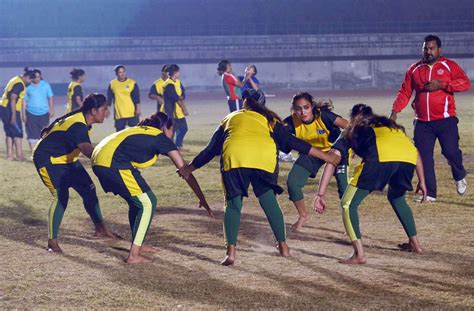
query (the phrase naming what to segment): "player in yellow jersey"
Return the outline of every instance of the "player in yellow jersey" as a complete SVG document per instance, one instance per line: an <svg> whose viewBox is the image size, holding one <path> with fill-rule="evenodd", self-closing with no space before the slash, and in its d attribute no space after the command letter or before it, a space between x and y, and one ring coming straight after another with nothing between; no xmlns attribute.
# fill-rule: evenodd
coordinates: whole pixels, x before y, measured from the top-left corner
<svg viewBox="0 0 474 311"><path fill-rule="evenodd" d="M85 80L85 71L81 69L73 68L70 73L72 82L68 85L67 94L67 105L66 114L81 107L83 100L83 91L82 84Z"/></svg>
<svg viewBox="0 0 474 311"><path fill-rule="evenodd" d="M151 87L148 95L150 99L158 101L157 102L157 111L165 111L160 109L164 104L163 93L164 89L163 86L166 80L168 80L169 76L167 69L168 65L163 65L162 69L161 70L161 75L160 79L156 80Z"/></svg>
<svg viewBox="0 0 474 311"><path fill-rule="evenodd" d="M332 112L333 106L332 101L315 100L311 94L303 92L293 96L291 107L292 114L284 120L286 129L298 138L310 143L313 147L317 148L325 152L329 151L333 143L339 136L341 132L340 129L347 127L348 121L336 114ZM304 201L303 188L310 177L315 178L318 172L319 168L325 164L323 160L305 155L301 154L293 165L287 177L287 185L289 194L289 198L295 206L299 214L298 220L291 226L292 230L297 231L301 230L305 222L309 219L309 215L306 210ZM347 186L347 163L341 163L338 167L335 175L338 187L339 198L341 198Z"/></svg>
<svg viewBox="0 0 474 311"><path fill-rule="evenodd" d="M351 111L350 124L333 146L331 152L347 157L349 146L363 161L355 169L354 174L341 200L345 230L352 243L354 251L351 257L340 261L344 263L351 264L364 264L367 260L363 248L359 226L358 207L365 197L375 190L381 191L388 185L388 191L387 198L401 223L408 237L408 243L399 244L400 250L420 253L422 250L417 235L415 223L412 212L405 199L405 193L412 190L412 180L415 169L418 176L417 192L421 190L423 198L422 202L426 201L427 193L423 171L423 164L416 148L404 132L404 128L388 118L374 114L371 107L361 104L356 104ZM336 167L328 163L324 170L314 202L314 207L317 212L323 212L326 207L325 192Z"/></svg>
<svg viewBox="0 0 474 311"><path fill-rule="evenodd" d="M6 138L7 158L9 160L24 160L22 149L22 144L23 132L21 110L22 112L22 103L25 93L27 85L35 78L35 74L33 70L30 70L26 67L21 75L12 78L8 83L4 90L2 97L0 106L1 108L1 115ZM13 147L16 151L16 157L13 156Z"/></svg>
<svg viewBox="0 0 474 311"><path fill-rule="evenodd" d="M150 258L142 255L142 253L155 252L155 248L144 244L145 239L157 206L157 199L138 169L143 169L152 166L160 154L169 156L177 168L183 167L185 163L175 144L169 139L173 136L172 125L172 119L162 112L158 112L141 121L138 126L128 128L104 138L95 148L92 157L93 171L97 176L105 192L111 192L122 197L129 204L129 222L132 233L132 242L129 255L126 261L131 264L151 262ZM200 205L205 207L210 217L213 215L197 182L194 177L191 175L186 177L186 181L195 192L200 201Z"/></svg>
<svg viewBox="0 0 474 311"><path fill-rule="evenodd" d="M141 112L140 95L139 88L135 80L127 77L126 68L122 65L118 65L113 68L116 75L116 79L112 80L109 85L107 93L107 97L109 105L114 104L114 115L116 132L122 130L127 126L137 126Z"/></svg>
<svg viewBox="0 0 474 311"><path fill-rule="evenodd" d="M114 234L108 231L104 225L94 184L82 164L77 160L80 152L90 159L93 149L89 136L89 130L92 124L103 122L108 113L108 108L105 96L101 94L90 94L85 99L80 108L58 118L42 131L40 139L33 152L33 160L39 175L45 185L50 191L54 198L48 214L49 237L48 244L49 251L62 252L58 242L58 234L60 225L69 200L69 188L73 188L81 197L85 208L95 226L95 236L117 238Z"/></svg>
<svg viewBox="0 0 474 311"><path fill-rule="evenodd" d="M212 137L206 148L197 155L189 165L179 171L185 177L191 172L205 165L217 155L221 155L221 170L226 202L224 221L224 231L227 247L226 257L220 264L225 265L231 265L235 263L237 238L240 222L243 196L248 196L248 188L251 183L258 200L267 217L278 244L280 255L285 257L290 255L288 246L286 242L286 234L283 214L276 198L276 194L280 194L284 191L278 184L278 149L288 152L294 149L306 154L335 163L339 162L332 155L313 148L310 144L291 135L284 128L278 115L265 107L265 97L262 91L248 90L244 93L244 109L233 112L226 116Z"/></svg>

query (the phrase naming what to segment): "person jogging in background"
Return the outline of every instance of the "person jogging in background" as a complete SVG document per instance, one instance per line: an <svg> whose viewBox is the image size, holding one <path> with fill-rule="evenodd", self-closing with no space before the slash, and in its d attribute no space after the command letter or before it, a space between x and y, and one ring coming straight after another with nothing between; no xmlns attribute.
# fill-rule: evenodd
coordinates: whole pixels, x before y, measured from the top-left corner
<svg viewBox="0 0 474 311"><path fill-rule="evenodd" d="M135 80L127 77L126 70L123 65L118 65L113 68L116 75L116 79L112 80L109 85L107 93L107 98L109 105L114 104L114 115L116 131L121 131L127 126L137 126L141 112L140 95L139 88Z"/></svg>
<svg viewBox="0 0 474 311"><path fill-rule="evenodd" d="M35 77L27 87L25 96L23 102L22 112L23 122L25 122L25 126L27 134L27 140L32 154L33 149L40 138L42 129L48 126L50 117L51 119L54 115L54 102L53 93L50 84L42 79L42 72L38 69L34 69Z"/></svg>
<svg viewBox="0 0 474 311"><path fill-rule="evenodd" d="M349 147L362 158L362 162L355 168L354 173L341 200L344 225L353 247L353 253L349 258L341 260L341 263L352 264L363 264L367 261L362 243L359 223L358 208L362 201L371 193L376 190L381 191L388 185L387 198L401 223L408 237L408 242L398 245L400 250L418 253L422 252L418 238L414 218L411 210L405 199L405 193L412 190L412 179L416 169L419 181L416 190L422 193L422 202L425 202L427 193L423 171L423 164L416 148L404 132L404 128L388 118L374 114L369 106L362 104L355 104L351 110L349 125L334 144L331 151L345 158L349 156ZM321 214L327 207L325 196L329 182L335 171L335 166L328 163L325 167L314 202L314 209Z"/></svg>
<svg viewBox="0 0 474 311"><path fill-rule="evenodd" d="M12 78L8 83L4 90L1 101L1 111L4 130L6 138L7 160L14 160L23 161L24 159L22 148L23 131L21 114L23 99L26 90L26 86L35 78L35 73L27 68L25 66L23 74ZM13 155L13 149L15 149L16 158Z"/></svg>
<svg viewBox="0 0 474 311"><path fill-rule="evenodd" d="M227 97L229 109L230 112L236 111L242 109L242 94L241 87L243 86L241 81L235 76L233 72L231 63L227 60L221 60L218 64L217 70L222 79L222 84Z"/></svg>
<svg viewBox="0 0 474 311"><path fill-rule="evenodd" d="M53 252L62 252L58 242L59 228L69 200L69 188L73 188L82 198L85 209L95 226L95 236L100 237L118 238L115 234L111 233L105 226L99 205L95 185L81 163L77 160L80 152L90 159L93 149L89 136L89 130L94 123L102 123L108 114L108 108L106 98L103 94L90 94L85 99L80 108L58 118L42 131L40 140L35 147L33 154L33 160L39 176L54 198L48 214L48 223L49 231L48 249Z"/></svg>
<svg viewBox="0 0 474 311"><path fill-rule="evenodd" d="M83 100L83 91L82 84L85 80L85 71L81 69L75 68L70 72L72 82L68 85L67 94L67 106L66 113L70 113L72 111L80 108L82 104Z"/></svg>
<svg viewBox="0 0 474 311"><path fill-rule="evenodd" d="M156 101L157 103L157 110L155 111L162 111L161 108L164 105L163 92L164 91L163 86L165 82L169 77L167 69L168 65L163 65L162 69L161 70L161 77L153 83L153 84L150 89L148 94L149 98Z"/></svg>
<svg viewBox="0 0 474 311"><path fill-rule="evenodd" d="M467 191L466 171L463 165L462 153L459 147L459 139L458 120L456 113L454 93L469 90L471 84L469 79L457 63L441 55L441 41L439 37L433 35L429 35L424 38L422 53L422 59L409 67L405 75L405 79L402 84L392 107L391 119L396 120L398 115L408 104L414 90L415 97L411 105L415 112L414 141L423 161L429 202L434 202L437 197L437 189L434 162L434 148L437 138L440 144L442 152L449 163L458 194L462 195ZM420 196L416 200L420 200Z"/></svg>

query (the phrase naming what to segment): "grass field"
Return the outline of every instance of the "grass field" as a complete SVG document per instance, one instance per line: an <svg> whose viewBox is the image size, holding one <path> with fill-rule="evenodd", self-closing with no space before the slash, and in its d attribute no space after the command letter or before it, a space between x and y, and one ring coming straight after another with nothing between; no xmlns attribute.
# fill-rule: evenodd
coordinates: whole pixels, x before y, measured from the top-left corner
<svg viewBox="0 0 474 311"><path fill-rule="evenodd" d="M360 208L361 228L369 262L363 266L348 266L338 263L338 259L349 255L352 249L345 235L334 182L330 186L330 210L322 216L311 211L311 218L300 234L287 231L292 256L288 259L277 256L270 227L254 196L245 200L239 239L237 263L233 268L218 265L225 252L221 222L223 199L217 159L195 174L217 216L215 220L207 218L205 211L197 209L197 201L166 157L161 157L155 166L142 172L158 198L158 207L147 242L160 248L152 264L131 266L125 264L130 235L125 201L102 191L86 159L80 159L96 182L103 214L108 225L127 240L116 242L92 239L92 226L77 194L73 193L61 227L60 241L65 254L57 255L46 252L47 230L47 213L51 199L50 194L37 175L32 162L11 162L5 160L4 136L2 131L0 153L0 245L2 252L0 263L0 308L140 308L205 309L228 308L329 309L410 308L417 309L439 308L474 309L474 216L474 179L471 174L467 178L470 188L464 197L458 196L446 161L437 146L436 159L439 192L437 203L423 205L411 203L412 194L407 195L415 216L419 237L425 252L419 255L399 252L395 246L406 239L402 228L383 193L375 193L367 198ZM192 150L184 155L189 161L203 147L227 110L222 94L204 96L189 94L188 103L192 115L187 119L190 130L185 140L186 147ZM474 168L474 118L473 93L457 95L457 106L460 117L461 145L467 170L472 172ZM372 105L377 113L388 114L395 93L339 92L332 95L338 113L346 116L353 103L362 102ZM288 115L290 94L278 94L267 104L282 116ZM297 219L297 213L284 192L279 198L288 226ZM97 142L112 131L112 119L93 128L93 141ZM407 108L398 119L412 136L412 110ZM305 189L308 210L317 182L315 178ZM283 187L291 164L281 163L280 183ZM154 103L144 102L145 111L151 112Z"/></svg>

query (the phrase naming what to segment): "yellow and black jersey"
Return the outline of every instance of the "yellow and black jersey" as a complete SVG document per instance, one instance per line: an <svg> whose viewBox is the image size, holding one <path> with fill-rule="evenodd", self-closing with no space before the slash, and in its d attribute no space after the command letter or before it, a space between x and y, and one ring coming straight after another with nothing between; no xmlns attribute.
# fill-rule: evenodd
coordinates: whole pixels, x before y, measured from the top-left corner
<svg viewBox="0 0 474 311"><path fill-rule="evenodd" d="M314 147L323 151L328 151L339 136L341 132L339 128L334 123L336 118L340 116L330 111L325 110L321 110L320 115L311 122L307 124L302 122L296 114L293 114L284 120L285 127L289 132L297 137L309 143Z"/></svg>
<svg viewBox="0 0 474 311"><path fill-rule="evenodd" d="M417 149L404 132L398 129L393 129L383 126L379 127L371 127L364 130L360 130L357 136L358 137L357 146L351 146L347 140L343 135L334 143L333 148L338 149L342 154L346 154L349 147L353 149L356 154L360 156L365 163L373 162L404 162L416 165L417 157Z"/></svg>
<svg viewBox="0 0 474 311"><path fill-rule="evenodd" d="M39 140L34 150L33 155L34 162L37 167L41 167L50 164L65 164L75 162L80 153L78 145L82 143L91 143L89 135L89 127L86 122L84 114L82 112L78 112L55 124L48 134Z"/></svg>
<svg viewBox="0 0 474 311"><path fill-rule="evenodd" d="M114 104L114 117L116 120L118 119L135 117L135 105L140 103L139 88L137 84L134 79L127 78L126 80L122 81L115 79L111 81L108 88L107 97L109 104Z"/></svg>
<svg viewBox="0 0 474 311"><path fill-rule="evenodd" d="M17 105L15 107L16 111L21 111L22 103L23 98L26 90L26 87L21 77L20 76L16 76L10 80L4 90L4 92L2 96L1 105L3 107L10 107L10 97L12 93L16 94L17 96L17 101L13 104Z"/></svg>
<svg viewBox="0 0 474 311"><path fill-rule="evenodd" d="M145 168L151 166L157 159L159 154L165 154L177 149L174 143L160 130L154 127L144 126L135 126L123 130L108 136L101 141L94 149L91 160L93 166L99 166L118 169L139 168Z"/></svg>
<svg viewBox="0 0 474 311"><path fill-rule="evenodd" d="M68 113L79 108L76 101L76 97L80 96L80 100L82 103L83 99L83 89L80 83L73 81L74 82L70 82L70 83L67 90L67 106L66 113Z"/></svg>
<svg viewBox="0 0 474 311"><path fill-rule="evenodd" d="M161 78L157 80L156 80L151 87L149 93L149 95L158 95L163 96L164 87L163 86L165 82L166 81Z"/></svg>
<svg viewBox="0 0 474 311"><path fill-rule="evenodd" d="M237 168L250 168L262 170L273 174L277 170L278 149L287 152L294 149L306 155L311 148L310 144L296 138L285 130L282 124L276 120L270 125L267 118L256 112L246 109L234 112L225 117L211 139L208 145L192 162L194 166L198 168L204 165L211 160L214 156L221 155L221 163L223 171L227 171Z"/></svg>
<svg viewBox="0 0 474 311"><path fill-rule="evenodd" d="M183 86L180 80L178 79L175 81L171 79L167 79L163 84L163 88L164 108L163 105L160 109L161 112L165 112L169 116L173 116L174 119L181 119L185 117L183 111L181 107L178 103L178 101L181 97L185 98L185 91Z"/></svg>

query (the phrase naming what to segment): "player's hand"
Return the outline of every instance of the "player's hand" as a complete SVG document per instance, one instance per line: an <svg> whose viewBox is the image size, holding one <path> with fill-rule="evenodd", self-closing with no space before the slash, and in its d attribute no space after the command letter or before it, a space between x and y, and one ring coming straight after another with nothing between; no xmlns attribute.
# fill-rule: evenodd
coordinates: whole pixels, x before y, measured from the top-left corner
<svg viewBox="0 0 474 311"><path fill-rule="evenodd" d="M136 105L135 114L135 116L139 117L141 114L141 105Z"/></svg>
<svg viewBox="0 0 474 311"><path fill-rule="evenodd" d="M176 171L180 177L185 178L183 179L187 180L194 170L194 166L190 165L191 164L187 164L183 166Z"/></svg>
<svg viewBox="0 0 474 311"><path fill-rule="evenodd" d="M427 189L425 183L422 183L418 182L416 189L416 193L422 195L422 201L421 199L420 203L425 203L427 200Z"/></svg>
<svg viewBox="0 0 474 311"><path fill-rule="evenodd" d="M203 207L205 208L207 212L209 217L211 218L215 218L215 216L212 210L209 206L207 202L206 201L203 201L199 202L199 208Z"/></svg>
<svg viewBox="0 0 474 311"><path fill-rule="evenodd" d="M428 82L424 84L424 90L431 92L436 91L442 89L444 83L438 80L433 80Z"/></svg>
<svg viewBox="0 0 474 311"><path fill-rule="evenodd" d="M392 111L390 116L389 118L394 121L396 122L398 113L394 111Z"/></svg>
<svg viewBox="0 0 474 311"><path fill-rule="evenodd" d="M49 114L49 118L53 118L54 116L54 111L50 111Z"/></svg>
<svg viewBox="0 0 474 311"><path fill-rule="evenodd" d="M316 212L321 214L324 213L324 212L326 208L326 202L324 196L320 195L316 195L314 199L313 204L314 209Z"/></svg>
<svg viewBox="0 0 474 311"><path fill-rule="evenodd" d="M16 125L16 114L12 114L14 115L12 116L10 121L10 125Z"/></svg>
<svg viewBox="0 0 474 311"><path fill-rule="evenodd" d="M26 123L27 122L27 118L26 114L24 114L21 116L23 123Z"/></svg>
<svg viewBox="0 0 474 311"><path fill-rule="evenodd" d="M323 158L324 161L333 165L336 166L340 163L341 159L341 156L335 153L330 152L326 152L328 153L325 153L324 160Z"/></svg>

